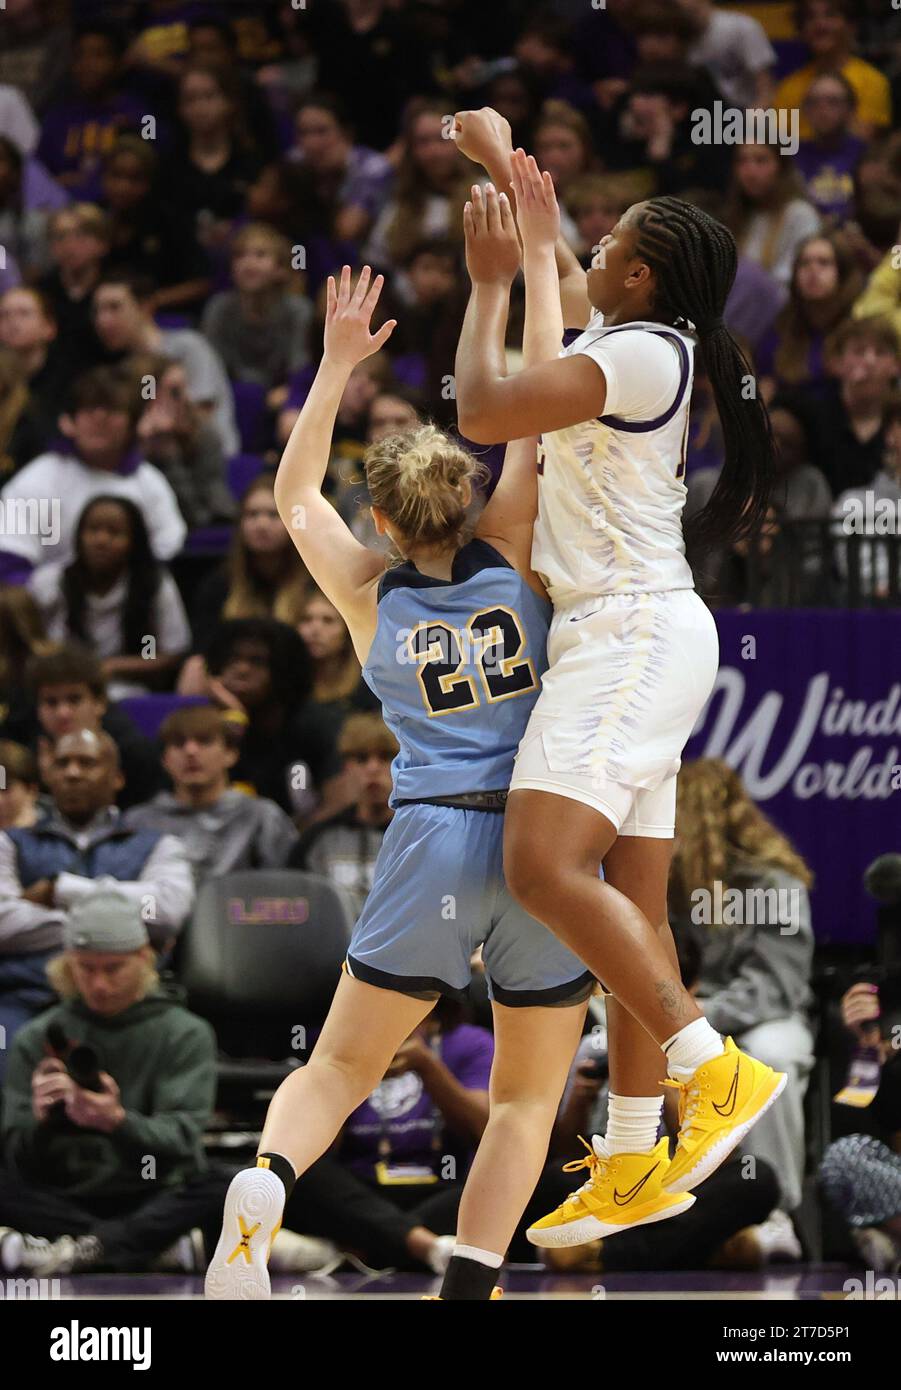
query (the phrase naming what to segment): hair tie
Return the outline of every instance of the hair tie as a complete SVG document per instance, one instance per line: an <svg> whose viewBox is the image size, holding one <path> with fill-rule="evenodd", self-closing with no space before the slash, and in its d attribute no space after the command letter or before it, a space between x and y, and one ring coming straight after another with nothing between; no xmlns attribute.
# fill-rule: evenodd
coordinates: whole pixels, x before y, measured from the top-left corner
<svg viewBox="0 0 901 1390"><path fill-rule="evenodd" d="M718 330L726 327L722 317L716 317L706 322L702 325L698 325L698 330L699 336L707 336Z"/></svg>

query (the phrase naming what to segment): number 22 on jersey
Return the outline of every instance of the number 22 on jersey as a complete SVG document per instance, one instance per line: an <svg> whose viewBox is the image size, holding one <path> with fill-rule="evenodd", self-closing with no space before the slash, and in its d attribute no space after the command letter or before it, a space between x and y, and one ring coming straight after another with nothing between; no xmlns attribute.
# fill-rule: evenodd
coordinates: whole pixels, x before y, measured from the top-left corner
<svg viewBox="0 0 901 1390"><path fill-rule="evenodd" d="M465 673L465 666L475 667L486 700L491 704L536 689L538 682L532 661L521 655L525 646L525 637L519 618L511 608L494 606L474 614L462 629L438 619L430 619L413 629L406 641L407 657L418 664L417 675L424 704L430 717L479 708L480 700L475 675Z"/></svg>

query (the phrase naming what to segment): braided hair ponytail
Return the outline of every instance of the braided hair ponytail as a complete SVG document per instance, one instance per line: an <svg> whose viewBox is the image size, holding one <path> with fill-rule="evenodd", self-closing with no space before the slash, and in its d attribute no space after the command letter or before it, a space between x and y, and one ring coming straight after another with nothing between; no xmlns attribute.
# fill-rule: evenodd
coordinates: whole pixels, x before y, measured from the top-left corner
<svg viewBox="0 0 901 1390"><path fill-rule="evenodd" d="M707 504L687 526L691 543L725 543L756 532L766 515L772 485L774 449L767 410L755 392L746 396L748 378L753 382L753 370L721 318L736 273L737 251L733 235L727 228L699 208L680 199L666 196L650 199L638 213L635 255L646 262L656 275L656 292L652 315L675 327L693 325L698 336L724 436L725 459L717 484Z"/></svg>

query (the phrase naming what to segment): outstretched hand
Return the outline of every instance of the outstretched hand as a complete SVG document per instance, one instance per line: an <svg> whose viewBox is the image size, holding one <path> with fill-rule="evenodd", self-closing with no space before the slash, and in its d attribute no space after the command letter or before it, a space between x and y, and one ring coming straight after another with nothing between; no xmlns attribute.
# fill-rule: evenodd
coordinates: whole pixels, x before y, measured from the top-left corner
<svg viewBox="0 0 901 1390"><path fill-rule="evenodd" d="M505 193L499 194L490 183L484 191L477 184L472 187L472 201L465 204L464 211L464 227L467 269L474 284L491 284L509 286L520 267L520 246L511 204Z"/></svg>
<svg viewBox="0 0 901 1390"><path fill-rule="evenodd" d="M548 172L541 172L533 156L527 154L520 147L512 155L512 185L516 199L516 220L525 250L536 250L544 247L553 249L560 234L560 213L552 178Z"/></svg>
<svg viewBox="0 0 901 1390"><path fill-rule="evenodd" d="M387 320L375 334L370 333L370 322L384 284L384 277L380 274L371 281L372 271L368 265L363 267L355 287L351 288L351 269L346 264L342 269L340 281L337 285L333 276L329 276L327 284L327 307L324 340L324 357L332 362L352 367L378 351L384 346L397 324L395 319Z"/></svg>

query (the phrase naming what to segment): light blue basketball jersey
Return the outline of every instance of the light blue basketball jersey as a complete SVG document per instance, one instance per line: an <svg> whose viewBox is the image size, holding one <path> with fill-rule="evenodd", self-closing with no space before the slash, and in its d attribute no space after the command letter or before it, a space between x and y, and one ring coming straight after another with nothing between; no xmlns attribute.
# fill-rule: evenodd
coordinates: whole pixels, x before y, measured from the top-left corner
<svg viewBox="0 0 901 1390"><path fill-rule="evenodd" d="M423 575L409 562L387 571L379 585L377 631L362 675L382 704L384 719L397 738L401 748L393 764L394 785L391 802L508 789L514 758L540 688L540 679L547 666L546 643L552 609L493 547L482 540L473 540L457 552L449 582Z"/></svg>

